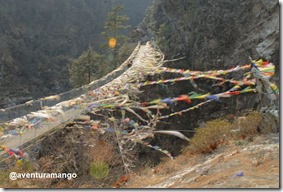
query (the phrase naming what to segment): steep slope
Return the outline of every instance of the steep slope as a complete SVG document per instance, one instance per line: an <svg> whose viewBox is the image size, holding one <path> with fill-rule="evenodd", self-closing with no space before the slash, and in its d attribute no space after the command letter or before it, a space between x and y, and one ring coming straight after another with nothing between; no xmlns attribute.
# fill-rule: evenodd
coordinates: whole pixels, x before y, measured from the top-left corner
<svg viewBox="0 0 283 192"><path fill-rule="evenodd" d="M276 67L275 75L271 80L279 84L280 69L279 54L280 37L279 32L279 1L256 0L252 1L243 0L239 1L212 0L169 0L165 1L155 0L153 5L147 12L147 16L139 26L132 33L133 40L138 39L143 41L152 40L164 53L168 60L185 56L184 60L165 64L173 68L183 68L193 70L212 70L225 69L249 63L249 56L255 59L262 58L268 60L272 60ZM256 142L236 149L240 151L240 155L230 155L235 146L230 145L219 154L207 155L204 160L198 157L184 156L179 157L187 160L164 164L153 169L147 169L147 173L139 173L127 187L141 188L146 187L198 188L237 187L279 187L278 182L278 141L265 144L252 151L260 144ZM257 95L250 95L237 98L237 102L230 99L226 106L229 110L240 104L243 108L232 111L228 110L232 115L245 108L253 108L252 103L257 99ZM193 126L194 122L216 117L217 112L221 113L218 117L223 117L228 112L223 109L213 108L202 112L192 112L196 117L187 116L192 122L188 125ZM187 87L188 82L177 89L189 92ZM245 177L234 176L237 172L244 171ZM279 126L278 122L271 120L267 122ZM267 154L263 159L262 157L267 149L270 159ZM212 164L208 159L215 155ZM235 78L237 74L232 74L229 78ZM174 88L170 87L171 94ZM263 115L266 120L268 115ZM137 182L142 179L143 183ZM233 169L228 169L230 165ZM261 142L266 141L262 138ZM260 163L254 162L254 159ZM185 125L182 121L181 125ZM236 167L240 170L234 169Z"/></svg>
<svg viewBox="0 0 283 192"><path fill-rule="evenodd" d="M138 35L140 39L147 40L151 39L156 41L158 45L168 58L186 56L187 58L178 65L181 67L195 69L205 69L205 70L230 67L249 62L249 56L255 59L262 57L266 59L272 59L279 70L279 4L277 0L258 0L250 1L244 0L236 1L216 0L218 1L204 0L197 1L195 0L180 0L176 1L172 0L163 1L159 0L155 0L153 6L148 10L147 15L142 24L139 25L133 34ZM279 82L279 74L277 69L277 82Z"/></svg>
<svg viewBox="0 0 283 192"><path fill-rule="evenodd" d="M91 45L99 53L99 46L104 40L101 34L106 16L115 4L121 3L125 5L125 13L130 17L129 24L133 26L137 25L142 19L144 15L144 11L151 1L147 0L142 2L138 1L132 1L128 3L124 0L108 0L102 1L80 0L57 1L55 0L30 0L24 1L14 0L10 1L0 0L0 70L0 108L3 108L41 97L62 92L70 89L69 79L68 64L70 60L77 57ZM135 10L135 14L131 9Z"/></svg>
<svg viewBox="0 0 283 192"><path fill-rule="evenodd" d="M279 73L280 69L279 56L279 3L275 0L233 1L219 0L215 1L207 0L155 0L152 6L147 10L147 14L143 21L131 34L133 40L138 40L145 41L150 40L158 46L165 55L166 59L171 59L185 56L186 58L179 61L166 63L165 66L175 68L183 68L193 70L223 70L249 63L249 56L254 59L258 59L262 57L265 59L272 59L276 67L275 74L270 80L279 84ZM236 114L240 111L247 108L253 108L258 106L258 97L253 94L249 94L230 99L225 103L217 104L213 103L206 108L205 106L196 113L189 113L187 118L181 118L172 124L171 129L174 127L184 127L187 125L194 127L198 126L197 122L206 121L210 119L220 118L228 114ZM155 87L144 91L150 95L164 93L171 97L178 95L186 94L192 91L197 91L187 82L182 82L164 87ZM200 81L196 84L208 92L212 90L210 85L214 84L207 81ZM230 79L235 79L239 78L240 74L234 73L226 77Z"/></svg>
<svg viewBox="0 0 283 192"><path fill-rule="evenodd" d="M218 149L218 150L211 154L201 155L192 155L184 154L172 161L166 161L159 165L151 169L145 169L140 172L135 173L128 183L124 186L127 188L279 188L279 134L269 134L255 137L254 141L250 143L247 142L240 145L236 145L232 142L228 145ZM141 180L144 182L137 182Z"/></svg>

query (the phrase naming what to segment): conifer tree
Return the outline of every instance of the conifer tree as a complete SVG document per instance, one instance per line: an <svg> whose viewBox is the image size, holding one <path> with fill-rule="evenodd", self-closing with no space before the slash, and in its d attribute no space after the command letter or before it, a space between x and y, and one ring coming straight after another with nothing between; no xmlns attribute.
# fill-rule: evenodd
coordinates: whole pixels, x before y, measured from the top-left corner
<svg viewBox="0 0 283 192"><path fill-rule="evenodd" d="M74 87L78 87L89 83L95 79L96 79L102 76L101 72L103 69L102 64L103 56L102 56L94 51L90 46L87 51L83 52L79 58L72 61L69 67L70 76L71 78L71 82Z"/></svg>
<svg viewBox="0 0 283 192"><path fill-rule="evenodd" d="M102 32L102 34L107 41L107 46L111 38L116 40L117 44L111 48L110 48L114 56L112 60L113 65L116 69L117 65L117 51L123 44L126 40L128 38L124 35L122 35L123 31L129 28L131 26L125 24L128 20L129 18L125 15L121 15L122 10L123 12L124 6L120 5L116 5L108 14L105 22L104 29L106 31Z"/></svg>

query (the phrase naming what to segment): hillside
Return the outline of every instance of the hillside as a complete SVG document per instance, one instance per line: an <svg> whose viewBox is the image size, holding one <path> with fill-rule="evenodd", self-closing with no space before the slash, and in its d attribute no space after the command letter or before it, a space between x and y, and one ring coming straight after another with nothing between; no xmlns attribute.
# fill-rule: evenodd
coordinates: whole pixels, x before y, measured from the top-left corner
<svg viewBox="0 0 283 192"><path fill-rule="evenodd" d="M100 52L100 45L106 41L101 34L104 24L106 16L113 6L120 3L126 6L124 13L130 17L128 24L134 26L141 22L146 8L152 2L149 0L144 1L106 0L102 1L82 0L70 0L66 1L46 0L26 0L28 1L14 0L10 1L2 0L0 2L0 61L0 108L4 108L42 97L63 92L72 88L69 79L69 75L68 66L71 60L77 57L90 46L96 51Z"/></svg>
<svg viewBox="0 0 283 192"><path fill-rule="evenodd" d="M277 68L277 82L279 82L279 73L280 69L279 60L279 2L275 0L260 0L248 1L244 0L236 1L230 1L220 0L216 1L204 0L197 1L191 0L178 1L170 0L165 1L159 0L155 0L153 5L147 12L147 14L142 23L133 32L133 36L145 40L154 40L162 51L163 51L168 59L186 56L186 59L170 65L175 67L178 66L194 70L206 70L217 69L220 67L230 67L249 62L249 56L255 59L261 58L272 59Z"/></svg>
<svg viewBox="0 0 283 192"><path fill-rule="evenodd" d="M256 136L253 142L231 142L227 145L221 147L211 154L203 155L193 155L188 153L188 152L181 155L172 161L166 160L156 167L150 168L134 173L124 187L128 188L200 188L204 189L211 188L257 188L274 189L280 187L279 178L279 134L268 134L266 135Z"/></svg>

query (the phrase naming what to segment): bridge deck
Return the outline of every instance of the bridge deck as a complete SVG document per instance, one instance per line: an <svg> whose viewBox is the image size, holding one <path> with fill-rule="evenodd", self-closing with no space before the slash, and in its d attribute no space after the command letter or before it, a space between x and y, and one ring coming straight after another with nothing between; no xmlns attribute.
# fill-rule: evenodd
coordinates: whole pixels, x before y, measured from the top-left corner
<svg viewBox="0 0 283 192"><path fill-rule="evenodd" d="M52 107L49 107L43 110L37 111L40 113L44 113L50 109L54 109L58 110L59 107L62 111L55 116L51 117L55 119L52 121L46 119L40 123L40 125L35 129L33 128L25 130L22 135L16 135L12 136L2 139L0 144L8 147L9 148L16 148L38 137L43 135L52 130L63 126L67 123L72 121L82 114L86 109L88 103L92 103L96 101L94 97L89 95L87 91L79 97L66 101L61 102ZM161 60L162 54L154 49L148 42L146 45L139 46L137 52L132 60L132 66L121 75L110 82L92 91L93 93L99 91L100 95L98 97L103 100L107 99L108 100L115 99L115 92L126 85L129 80L134 81L138 81L143 78L142 71L146 68L155 67ZM70 103L75 103L79 101L80 103L78 106L74 105L70 107ZM31 114L27 114L23 117L30 117L33 115L33 111ZM88 86L90 87L92 83Z"/></svg>

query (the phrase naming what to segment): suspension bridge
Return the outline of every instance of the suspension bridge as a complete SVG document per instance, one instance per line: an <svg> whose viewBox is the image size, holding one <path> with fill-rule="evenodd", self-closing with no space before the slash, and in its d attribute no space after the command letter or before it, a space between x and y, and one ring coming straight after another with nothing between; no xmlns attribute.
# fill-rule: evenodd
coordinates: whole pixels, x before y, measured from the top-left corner
<svg viewBox="0 0 283 192"><path fill-rule="evenodd" d="M197 71L193 71L181 69L176 69L164 67L163 64L170 61L164 60L164 54L155 48L149 42L144 45L138 44L128 59L115 70L104 77L80 88L64 93L28 102L24 104L0 110L0 136L1 154L8 154L20 158L24 157L20 147L37 138L43 137L51 131L62 128L67 124L80 117L83 113L88 112L94 114L98 114L101 110L118 111L121 113L121 118L117 119L112 115L109 116L106 122L91 120L89 123L93 129L103 132L115 132L119 141L118 145L120 150L131 148L131 143L140 143L157 150L172 158L171 153L156 146L153 146L143 141L145 138L154 137L154 134L164 134L173 135L187 141L190 139L180 132L172 130L155 130L156 124L164 119L191 111L196 109L211 102L217 102L223 98L231 97L247 93L259 93L262 97L266 97L270 102L270 106L276 106L267 110L279 119L277 104L279 92L277 86L269 81L269 78L274 75L275 69L274 65L267 61L259 60L257 61L251 60L251 64L233 67L225 70ZM188 81L197 90L201 90L200 93L193 92L186 95L181 95L171 98L156 98L152 100L149 97L147 101L140 101L134 96L141 92L140 88L146 86L179 82L180 81ZM230 89L214 94L210 92L204 93L199 85L194 81L202 78L209 79L214 81L216 86L221 86L227 82L233 85ZM189 105L192 105L192 100L200 101L196 104L180 111L175 111L167 115L162 115L162 109L169 108L175 103L180 102L185 102ZM162 73L173 73L182 75L182 77L170 79L159 79L155 81L147 81L148 76ZM224 76L234 72L239 72L244 73L243 78L237 79L230 79ZM124 157L126 171L130 166ZM146 114L146 119L140 113Z"/></svg>

